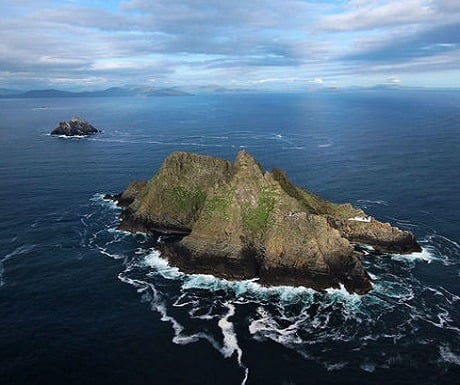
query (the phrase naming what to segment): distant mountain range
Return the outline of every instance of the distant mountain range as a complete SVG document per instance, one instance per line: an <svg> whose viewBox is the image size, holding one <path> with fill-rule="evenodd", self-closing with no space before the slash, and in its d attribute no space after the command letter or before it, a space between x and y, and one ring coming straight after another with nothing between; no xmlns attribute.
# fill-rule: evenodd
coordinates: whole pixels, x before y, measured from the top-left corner
<svg viewBox="0 0 460 385"><path fill-rule="evenodd" d="M143 96L147 97L156 96L189 96L193 94L176 88L164 88L142 87L112 87L107 89L98 91L91 91L75 92L52 89L48 89L24 91L0 88L0 98L46 98L53 97L60 98L83 97L114 97L137 96Z"/></svg>
<svg viewBox="0 0 460 385"><path fill-rule="evenodd" d="M27 90L29 91L0 88L0 99L11 98L61 98L84 97L147 97L186 96L191 96L197 94L255 93L262 92L281 92L274 90L266 90L242 88L228 88L211 84L211 85L171 87L166 88L143 86L134 86L112 87L104 90L75 92L53 89ZM324 86L314 88L292 89L287 92L344 92L351 91L355 92L366 91L427 91L431 90L458 91L458 88L434 88L412 87L404 87L398 84L379 84L369 87L362 87L352 86L348 87Z"/></svg>

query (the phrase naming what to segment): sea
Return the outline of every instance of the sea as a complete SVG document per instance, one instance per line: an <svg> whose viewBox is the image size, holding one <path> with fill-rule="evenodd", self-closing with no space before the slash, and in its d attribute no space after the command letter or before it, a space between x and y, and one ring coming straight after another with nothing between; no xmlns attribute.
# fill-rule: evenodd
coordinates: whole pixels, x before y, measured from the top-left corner
<svg viewBox="0 0 460 385"><path fill-rule="evenodd" d="M459 384L460 372L460 91L351 90L332 92L276 93L238 93L161 97L0 99L0 384L5 385L182 384L187 385L236 384L291 385L314 384ZM350 202L375 218L414 232L424 251L407 255L364 255L364 265L373 280L373 291L363 296L348 293L343 288L317 292L305 287L263 287L255 280L232 282L206 275L188 275L169 265L157 250L157 243L144 234L130 234L117 230L120 209L103 198L106 193L120 193L131 181L151 178L171 151L189 151L233 160L243 147L269 171L275 166L284 169L292 182L336 203ZM75 115L87 120L103 133L85 138L63 138L48 135L59 121L66 121Z"/></svg>

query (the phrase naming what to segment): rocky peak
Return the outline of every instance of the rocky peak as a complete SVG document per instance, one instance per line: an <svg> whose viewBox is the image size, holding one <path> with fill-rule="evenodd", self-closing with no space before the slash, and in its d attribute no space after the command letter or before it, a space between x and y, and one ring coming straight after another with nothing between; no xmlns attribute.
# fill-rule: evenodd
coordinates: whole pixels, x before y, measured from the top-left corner
<svg viewBox="0 0 460 385"><path fill-rule="evenodd" d="M218 158L210 156L184 152L176 151L171 154L166 158L161 167L160 172L163 179L169 179L173 178L184 185L184 187L194 185L194 187L205 188L214 183L229 179L232 173L233 169L231 162Z"/></svg>
<svg viewBox="0 0 460 385"><path fill-rule="evenodd" d="M88 122L83 119L81 119L81 118L77 116L73 116L70 120L70 122L78 123L83 124L89 124Z"/></svg>
<svg viewBox="0 0 460 385"><path fill-rule="evenodd" d="M99 133L100 131L86 121L74 115L68 122L59 122L55 129L51 133L51 135L78 136L84 136Z"/></svg>
<svg viewBox="0 0 460 385"><path fill-rule="evenodd" d="M263 170L260 164L256 160L253 156L248 153L243 149L238 152L234 165L235 169L239 172L243 172L246 174L257 176L263 174Z"/></svg>

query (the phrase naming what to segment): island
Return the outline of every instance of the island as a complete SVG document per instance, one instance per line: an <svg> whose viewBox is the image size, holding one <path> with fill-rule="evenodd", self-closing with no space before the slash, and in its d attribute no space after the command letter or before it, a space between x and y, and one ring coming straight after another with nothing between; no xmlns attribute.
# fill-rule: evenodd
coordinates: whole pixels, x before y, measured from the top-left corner
<svg viewBox="0 0 460 385"><path fill-rule="evenodd" d="M163 256L185 273L204 273L231 280L256 279L263 285L288 285L309 287L320 291L330 287L337 288L342 284L350 293L366 294L372 287L371 279L362 266L363 245L369 246L378 253L409 253L421 250L413 234L377 220L349 204L335 204L291 183L283 171L276 168L266 173L257 161L243 149L238 152L235 162L209 156L183 152L175 152L168 156L155 176L148 181L136 181L129 184L124 192L114 195L106 195L106 199L114 199L123 209L119 229L130 232L144 232L160 238L159 248Z"/></svg>
<svg viewBox="0 0 460 385"><path fill-rule="evenodd" d="M86 121L76 116L73 116L70 121L66 122L59 122L50 135L76 136L85 136L95 134L101 132Z"/></svg>

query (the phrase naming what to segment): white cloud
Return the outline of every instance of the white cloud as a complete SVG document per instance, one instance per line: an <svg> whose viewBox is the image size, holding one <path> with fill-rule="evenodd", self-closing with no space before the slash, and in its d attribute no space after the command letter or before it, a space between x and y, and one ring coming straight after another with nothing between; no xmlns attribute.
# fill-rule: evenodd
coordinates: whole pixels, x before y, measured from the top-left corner
<svg viewBox="0 0 460 385"><path fill-rule="evenodd" d="M305 79L296 77L276 77L272 78L265 78L261 79L251 80L247 83L257 84L274 83L290 83L302 81L305 81Z"/></svg>
<svg viewBox="0 0 460 385"><path fill-rule="evenodd" d="M321 78L315 78L308 81L308 82L313 84L320 85L324 84L324 80Z"/></svg>
<svg viewBox="0 0 460 385"><path fill-rule="evenodd" d="M391 76L386 79L386 81L387 83L392 84L400 84L401 80L400 81L399 77L393 76Z"/></svg>
<svg viewBox="0 0 460 385"><path fill-rule="evenodd" d="M273 87L299 87L328 84L332 78L340 80L342 73L360 82L370 71L379 82L391 74L404 72L405 84L408 70L428 67L442 71L447 67L460 69L460 62L455 51L460 45L455 27L460 18L460 0L361 0L326 2L315 0L167 0L134 0L121 2L117 7L115 2L38 0L33 2L20 0L0 0L0 67L2 71L0 87L16 82L70 84L104 84L140 83L153 78L160 82L228 84L233 80L239 84Z"/></svg>
<svg viewBox="0 0 460 385"><path fill-rule="evenodd" d="M394 0L390 1L376 0L353 0L348 2L345 10L339 13L325 16L319 23L319 27L326 30L339 31L345 31L371 29L379 28L397 25L405 25L428 20L434 17L436 13L432 6L432 2L428 0Z"/></svg>

